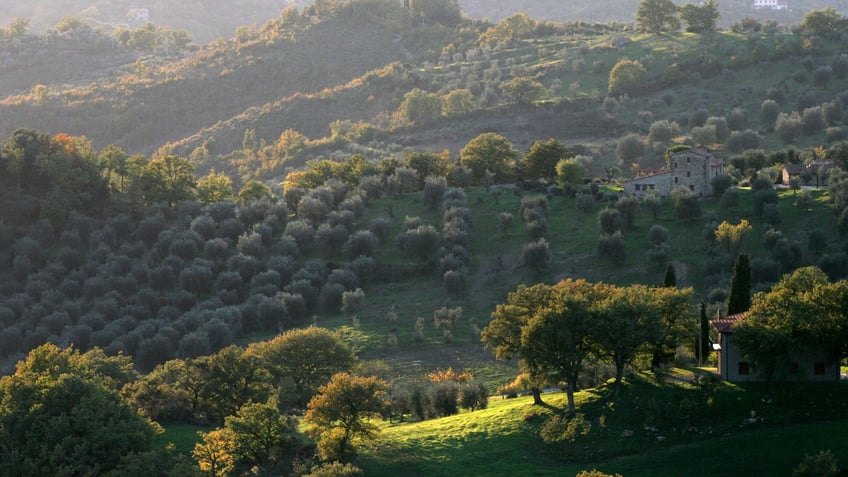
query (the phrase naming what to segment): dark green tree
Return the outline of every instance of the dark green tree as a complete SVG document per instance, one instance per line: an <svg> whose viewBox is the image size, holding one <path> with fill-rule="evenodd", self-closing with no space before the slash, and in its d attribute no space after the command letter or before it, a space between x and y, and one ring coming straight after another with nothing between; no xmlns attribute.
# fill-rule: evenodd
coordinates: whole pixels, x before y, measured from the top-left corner
<svg viewBox="0 0 848 477"><path fill-rule="evenodd" d="M306 329L291 330L269 341L250 346L250 353L258 356L264 367L268 369L277 384L281 386L288 384L294 387L294 404L305 406L317 390L319 386L327 382L333 374L351 370L355 359L353 352L338 336L323 328L311 327Z"/></svg>
<svg viewBox="0 0 848 477"><path fill-rule="evenodd" d="M676 273L674 267L672 263L667 263L663 279L663 287L677 287Z"/></svg>
<svg viewBox="0 0 848 477"><path fill-rule="evenodd" d="M738 314L749 310L751 304L751 267L750 260L747 254L740 254L737 258L734 267L734 273L731 284L730 296L728 302L728 315Z"/></svg>
<svg viewBox="0 0 848 477"><path fill-rule="evenodd" d="M159 158L152 159L145 167L142 173L146 200L150 204L165 202L172 205L192 197L195 186L194 167L187 158L173 155L166 155Z"/></svg>
<svg viewBox="0 0 848 477"><path fill-rule="evenodd" d="M698 364L703 365L710 351L710 325L706 310L706 305L702 302L699 307L699 342L698 344L700 352L699 357L700 363Z"/></svg>
<svg viewBox="0 0 848 477"><path fill-rule="evenodd" d="M572 155L566 146L557 140L552 138L546 141L537 140L531 146L524 158L522 162L524 177L530 179L549 179L557 175L557 165L561 160L570 158Z"/></svg>
<svg viewBox="0 0 848 477"><path fill-rule="evenodd" d="M681 18L687 25L687 32L704 33L714 32L720 15L718 9L718 3L714 0L710 0L700 5L692 4L685 4L680 9L680 14Z"/></svg>
<svg viewBox="0 0 848 477"><path fill-rule="evenodd" d="M470 169L474 181L478 183L484 179L487 170L494 173L496 182L506 179L509 175L514 162L519 156L512 144L502 135L494 133L483 133L470 141L460 152L460 164Z"/></svg>
<svg viewBox="0 0 848 477"><path fill-rule="evenodd" d="M0 474L11 476L50 475L101 475L117 468L133 455L152 451L154 438L159 428L128 405L119 394L118 390L127 377L124 365L128 360L105 357L102 352L80 354L74 350L59 350L56 346L47 344L32 350L26 360L19 363L15 375L0 377Z"/></svg>
<svg viewBox="0 0 848 477"><path fill-rule="evenodd" d="M640 61L623 59L617 62L610 72L608 87L609 96L634 95L638 90L646 73L646 70Z"/></svg>
<svg viewBox="0 0 848 477"><path fill-rule="evenodd" d="M640 29L648 32L657 34L663 31L676 30L680 28L680 22L677 16L678 8L671 0L644 0L638 7L636 20Z"/></svg>

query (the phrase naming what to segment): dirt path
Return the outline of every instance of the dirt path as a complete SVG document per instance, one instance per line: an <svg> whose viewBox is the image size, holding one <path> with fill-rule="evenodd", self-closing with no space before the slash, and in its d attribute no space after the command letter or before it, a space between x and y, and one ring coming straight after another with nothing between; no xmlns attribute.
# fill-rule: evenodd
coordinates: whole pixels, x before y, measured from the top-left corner
<svg viewBox="0 0 848 477"><path fill-rule="evenodd" d="M404 55L406 60L409 62L413 62L415 58L413 54L407 49L403 43L403 37L401 33L395 36L393 41L395 45L399 48Z"/></svg>

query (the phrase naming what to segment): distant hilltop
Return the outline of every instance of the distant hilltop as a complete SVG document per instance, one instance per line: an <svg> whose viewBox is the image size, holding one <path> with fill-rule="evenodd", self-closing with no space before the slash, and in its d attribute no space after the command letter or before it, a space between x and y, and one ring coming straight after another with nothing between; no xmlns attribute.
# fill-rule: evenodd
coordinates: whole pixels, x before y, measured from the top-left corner
<svg viewBox="0 0 848 477"><path fill-rule="evenodd" d="M301 9L311 4L311 0L240 0L231 2L190 0L175 2L168 0L66 0L59 2L52 0L31 0L27 2L6 2L0 10L0 26L7 25L15 17L30 18L30 29L35 32L45 32L65 17L74 16L90 20L95 24L108 26L129 23L132 27L148 21L173 28L186 30L197 43L206 43L218 38L230 38L240 25L261 25L277 15L288 5ZM475 19L486 19L497 22L515 13L524 12L537 19L561 22L581 21L591 23L633 23L641 0L458 0L465 15ZM848 15L848 1L844 0L829 3L825 0L718 0L720 15L719 25L725 28L747 16L761 20L775 20L783 24L797 24L809 10L832 6L842 15ZM674 0L676 4L700 3L700 0Z"/></svg>

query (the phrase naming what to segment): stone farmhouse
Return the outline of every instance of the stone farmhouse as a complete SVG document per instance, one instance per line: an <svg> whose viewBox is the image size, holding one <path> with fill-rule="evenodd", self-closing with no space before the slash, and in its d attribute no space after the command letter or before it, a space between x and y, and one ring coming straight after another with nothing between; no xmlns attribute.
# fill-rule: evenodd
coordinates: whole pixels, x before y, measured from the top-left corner
<svg viewBox="0 0 848 477"><path fill-rule="evenodd" d="M680 186L686 187L700 196L707 196L712 195L712 189L711 180L715 177L725 174L723 160L715 157L708 151L693 148L687 150L671 153L669 163L669 169L644 174L624 184L624 192L628 195L641 196L652 192L658 196L663 197L668 196L672 190Z"/></svg>
<svg viewBox="0 0 848 477"><path fill-rule="evenodd" d="M798 178L802 185L814 185L818 187L827 185L828 172L834 167L831 161L816 161L808 164L784 164L782 172L782 183L788 185L792 179Z"/></svg>
<svg viewBox="0 0 848 477"><path fill-rule="evenodd" d="M717 354L717 362L719 375L724 380L731 382L742 382L763 381L762 377L751 363L747 362L740 354L733 342L733 326L746 317L746 313L742 313L723 317L718 317L711 322L718 335L718 342L713 344L713 349ZM815 382L840 381L840 366L838 361L834 362L827 360L823 352L819 354L812 354L792 364L793 370L800 378Z"/></svg>

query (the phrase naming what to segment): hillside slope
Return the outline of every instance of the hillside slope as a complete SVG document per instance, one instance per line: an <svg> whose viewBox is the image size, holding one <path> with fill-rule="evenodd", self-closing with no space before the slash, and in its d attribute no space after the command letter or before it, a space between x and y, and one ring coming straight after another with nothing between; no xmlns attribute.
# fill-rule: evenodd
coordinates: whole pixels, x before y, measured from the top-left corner
<svg viewBox="0 0 848 477"><path fill-rule="evenodd" d="M399 58L401 53L394 47L392 34L368 19L335 19L317 23L298 34L294 41L254 42L248 45L229 44L225 47L203 50L180 64L149 68L141 74L128 75L117 81L109 81L84 88L60 89L41 104L26 98L7 98L0 106L0 137L19 127L28 126L55 133L64 132L89 137L98 148L110 143L119 144L129 151L147 153L166 142L187 136L222 119L231 118L251 107L298 93L312 93L341 84Z"/></svg>

